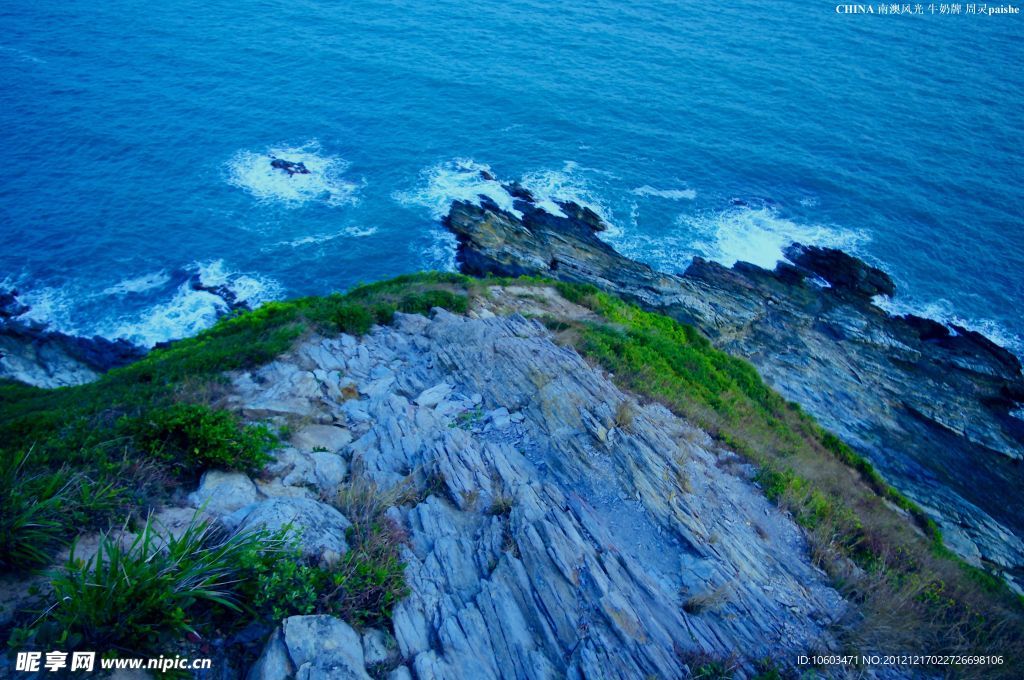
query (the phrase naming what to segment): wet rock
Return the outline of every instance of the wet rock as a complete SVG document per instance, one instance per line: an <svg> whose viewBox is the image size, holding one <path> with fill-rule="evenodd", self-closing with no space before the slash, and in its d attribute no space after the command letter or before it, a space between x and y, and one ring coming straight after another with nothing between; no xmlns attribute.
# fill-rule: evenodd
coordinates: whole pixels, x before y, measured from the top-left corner
<svg viewBox="0 0 1024 680"><path fill-rule="evenodd" d="M90 338L74 336L50 330L41 324L23 321L16 316L0 319L0 378L8 378L36 386L48 388L82 384L94 380L101 374L113 368L125 365L144 356L145 350L124 340L112 341L98 336Z"/></svg>
<svg viewBox="0 0 1024 680"><path fill-rule="evenodd" d="M889 275L877 268L871 266L837 249L803 245L795 243L784 250L785 254L796 266L821 277L836 289L848 291L863 298L868 298L878 295L892 296L895 292L895 285Z"/></svg>
<svg viewBox="0 0 1024 680"><path fill-rule="evenodd" d="M8 291L0 290L0 319L7 319L21 315L29 311L30 307L17 300L18 290L12 290Z"/></svg>
<svg viewBox="0 0 1024 680"><path fill-rule="evenodd" d="M310 174L310 170L305 166L304 162L297 162L276 158L271 158L271 167L284 171L290 176L297 174Z"/></svg>

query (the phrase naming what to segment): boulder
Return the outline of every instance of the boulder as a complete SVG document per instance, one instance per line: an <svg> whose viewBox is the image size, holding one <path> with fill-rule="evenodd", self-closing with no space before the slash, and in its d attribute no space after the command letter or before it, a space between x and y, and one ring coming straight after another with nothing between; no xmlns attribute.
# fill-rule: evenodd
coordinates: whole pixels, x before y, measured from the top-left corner
<svg viewBox="0 0 1024 680"><path fill-rule="evenodd" d="M344 534L352 524L335 508L310 498L293 498L281 497L266 500L244 507L223 518L223 522L229 529L246 530L265 529L273 533L288 527L298 533L300 548L304 557L319 559L329 552L336 555L342 555L349 549Z"/></svg>
<svg viewBox="0 0 1024 680"><path fill-rule="evenodd" d="M361 640L359 634L343 621L334 617L323 615L310 616L296 616L285 619L282 625L284 640L290 658L297 668L296 675L297 680L305 678L312 680L370 680L370 676L366 673Z"/></svg>
<svg viewBox="0 0 1024 680"><path fill-rule="evenodd" d="M265 646L260 656L250 670L246 677L247 680L280 680L293 677L295 669L284 641L284 635L279 627L272 634Z"/></svg>
<svg viewBox="0 0 1024 680"><path fill-rule="evenodd" d="M230 513L244 507L251 505L259 499L259 493L253 482L244 474L240 472L230 472L218 470L209 470L202 475L198 488L188 496L188 501L191 506L197 508L204 508L208 512L220 515Z"/></svg>
<svg viewBox="0 0 1024 680"><path fill-rule="evenodd" d="M331 425L307 425L293 434L290 442L297 448L304 451L324 450L334 453L338 452L352 441L353 437L347 429Z"/></svg>

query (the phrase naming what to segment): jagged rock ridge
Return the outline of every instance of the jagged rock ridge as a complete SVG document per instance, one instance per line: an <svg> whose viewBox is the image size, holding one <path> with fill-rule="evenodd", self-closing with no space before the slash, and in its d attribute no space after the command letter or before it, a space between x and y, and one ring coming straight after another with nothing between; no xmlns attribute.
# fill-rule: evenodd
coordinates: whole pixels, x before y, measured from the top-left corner
<svg viewBox="0 0 1024 680"><path fill-rule="evenodd" d="M394 611L394 634L401 665L389 677L454 678L681 677L687 654L698 650L726 657L739 650L746 664L768 655L788 663L795 654L832 644L830 627L848 607L810 562L804 538L792 520L765 499L748 478L750 470L660 405L640 405L569 348L557 345L544 325L517 315L498 317L485 310L461 317L436 309L433 317L397 315L395 323L361 338L311 339L269 365L235 375L231 404L250 417L285 417L308 424L298 439L334 443L322 455L342 458L347 483L373 479L382 491L412 482L416 500L392 507L389 514L409 533L406 573L411 592ZM294 632L301 622L290 620L270 644L249 679L271 678L282 668L298 668L296 677L317 677L301 659L312 658ZM312 495L320 485L305 452L287 449L279 453L274 486L258 482L261 495ZM206 479L195 500L240 495L222 511L245 515L255 489L233 479ZM358 668L337 677L364 677ZM354 652L337 663L351 666Z"/></svg>
<svg viewBox="0 0 1024 680"><path fill-rule="evenodd" d="M825 425L865 455L891 483L919 503L939 522L949 546L970 561L1001 571L1018 590L1024 582L1024 513L1020 512L1019 490L1024 487L1024 423L1011 414L1024 399L1024 383L1018 358L978 333L914 316L891 316L872 303L873 295L890 295L896 290L888 275L842 252L794 244L787 252L788 261L771 271L742 262L730 269L697 257L682 275L663 273L622 256L596 235L604 226L573 203L562 203L563 217L538 209L529 196L508 187L517 214L502 211L493 201L481 196L479 204L455 201L444 223L458 238L458 261L463 272L476 275L542 275L572 282L588 283L698 327L721 349L752 361L770 386L803 406Z"/></svg>

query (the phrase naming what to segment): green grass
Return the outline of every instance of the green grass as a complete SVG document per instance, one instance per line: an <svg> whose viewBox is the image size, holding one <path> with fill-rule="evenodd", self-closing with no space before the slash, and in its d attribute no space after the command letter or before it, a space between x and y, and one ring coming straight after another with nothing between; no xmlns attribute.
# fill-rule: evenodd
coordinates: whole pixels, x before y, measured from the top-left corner
<svg viewBox="0 0 1024 680"><path fill-rule="evenodd" d="M134 445L142 451L167 464L175 470L194 476L196 470L211 468L238 470L255 473L271 460L269 453L276 444L277 437L265 425L244 425L233 412L211 408L204 404L176 403L166 407L150 409L144 415L132 418L124 417L118 422L118 430L133 439Z"/></svg>

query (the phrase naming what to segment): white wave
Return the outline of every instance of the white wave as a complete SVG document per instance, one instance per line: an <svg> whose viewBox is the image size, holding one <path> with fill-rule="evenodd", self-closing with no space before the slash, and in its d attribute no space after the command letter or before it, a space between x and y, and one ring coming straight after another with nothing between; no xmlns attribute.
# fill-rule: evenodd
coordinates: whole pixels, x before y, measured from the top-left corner
<svg viewBox="0 0 1024 680"><path fill-rule="evenodd" d="M591 209L605 222L608 228L601 236L613 238L621 234L612 217L612 212L595 191L584 170L576 162L566 161L561 170L540 170L527 173L521 178L521 184L533 194L539 207L552 214L566 216L555 201L570 201Z"/></svg>
<svg viewBox="0 0 1024 680"><path fill-rule="evenodd" d="M297 239L277 242L273 246L286 247L297 247L328 242L342 237L359 238L369 237L377 233L377 227L363 227L353 226L335 232L305 236Z"/></svg>
<svg viewBox="0 0 1024 680"><path fill-rule="evenodd" d="M676 221L692 238L692 252L730 267L740 260L770 269L785 258L783 250L793 242L852 251L869 239L863 232L822 225L801 224L782 217L771 207L738 206L717 214L683 215Z"/></svg>
<svg viewBox="0 0 1024 680"><path fill-rule="evenodd" d="M187 281L180 285L170 300L150 307L137 317L113 323L99 331L101 335L113 339L122 338L142 346L150 347L158 343L193 335L213 325L219 317L229 311L226 301L210 292L193 290Z"/></svg>
<svg viewBox="0 0 1024 680"><path fill-rule="evenodd" d="M485 179L483 172L493 177L493 173L488 165L479 163L471 159L460 158L434 165L422 171L420 186L412 190L395 192L392 197L402 205L425 207L434 219L441 219L449 212L452 202L459 200L480 205L480 195L488 197L501 209L522 218L522 214L514 209L512 198L497 179Z"/></svg>
<svg viewBox="0 0 1024 680"><path fill-rule="evenodd" d="M664 198L670 200L694 200L697 195L696 191L688 188L684 189L659 189L646 184L642 186L632 189L631 193L638 196Z"/></svg>
<svg viewBox="0 0 1024 680"><path fill-rule="evenodd" d="M205 286L226 286L235 296L238 301L254 308L268 301L281 298L283 290L279 283L272 279L265 277L236 272L227 268L223 260L219 259L214 261L193 264L193 268L197 271L200 279Z"/></svg>
<svg viewBox="0 0 1024 680"><path fill-rule="evenodd" d="M521 218L523 214L514 208L514 198L502 187L502 180L495 175L490 166L471 159L460 158L434 165L421 172L422 184L413 190L395 192L392 197L401 204L426 208L434 219L441 219L447 214L453 201L460 200L480 205L482 196L489 198L501 209ZM567 162L561 170L542 170L526 173L519 182L534 196L537 207L553 215L565 217L565 213L558 205L557 201L572 201L593 210L610 226L607 235L614 235L618 232L613 228L609 210L598 198L575 163ZM495 178L486 180L485 175Z"/></svg>
<svg viewBox="0 0 1024 680"><path fill-rule="evenodd" d="M30 307L29 311L19 317L21 320L39 323L49 329L69 334L81 334L80 328L74 321L75 296L70 292L67 286L60 287L45 287L20 291L18 297L19 302Z"/></svg>
<svg viewBox="0 0 1024 680"><path fill-rule="evenodd" d="M317 141L313 140L297 147L282 146L269 148L263 152L241 150L227 163L228 179L229 184L245 190L261 201L278 202L291 207L297 207L313 201L320 201L331 206L339 206L356 202L356 195L361 185L345 179L343 175L350 164L339 157L325 154ZM270 165L274 157L302 164L309 170L308 174L291 174Z"/></svg>
<svg viewBox="0 0 1024 680"><path fill-rule="evenodd" d="M1010 412L1010 415L1020 420L1024 421L1024 408L1021 408Z"/></svg>
<svg viewBox="0 0 1024 680"><path fill-rule="evenodd" d="M177 287L169 300L161 301L130 317L108 321L96 330L98 334L111 339L122 338L143 346L150 347L158 343L190 336L212 326L219 317L230 311L228 303L225 299L209 291L192 289L191 280L185 280ZM276 281L262 276L237 272L229 269L222 260L191 264L187 269L196 272L204 286L225 286L235 295L236 300L254 308L268 301L282 297L283 289Z"/></svg>
<svg viewBox="0 0 1024 680"><path fill-rule="evenodd" d="M426 269L442 271L457 271L456 253L457 249L457 240L454 234L444 229L436 228L429 231L429 240L421 255L423 259L423 267Z"/></svg>
<svg viewBox="0 0 1024 680"><path fill-rule="evenodd" d="M103 290L102 293L106 295L115 295L119 296L134 293L142 293L162 286L166 284L170 281L170 276L166 271L162 270L161 271L123 280L120 282Z"/></svg>
<svg viewBox="0 0 1024 680"><path fill-rule="evenodd" d="M1011 351L1019 357L1024 356L1024 338L1008 330L997 320L967 318L956 312L955 307L952 302L944 298L927 302L920 302L911 297L892 299L876 295L872 300L875 305L892 315L913 315L934 320L945 325L955 334L954 325L979 333L998 345Z"/></svg>

